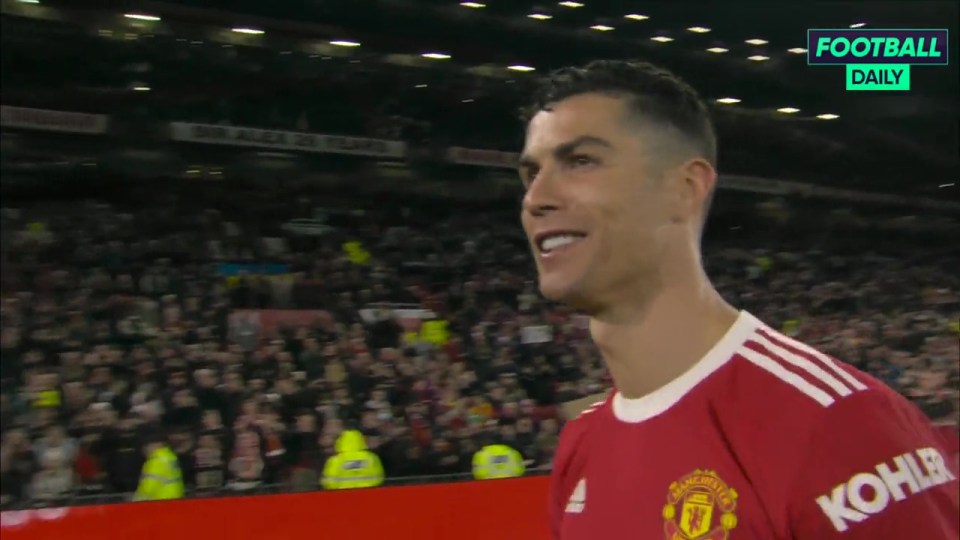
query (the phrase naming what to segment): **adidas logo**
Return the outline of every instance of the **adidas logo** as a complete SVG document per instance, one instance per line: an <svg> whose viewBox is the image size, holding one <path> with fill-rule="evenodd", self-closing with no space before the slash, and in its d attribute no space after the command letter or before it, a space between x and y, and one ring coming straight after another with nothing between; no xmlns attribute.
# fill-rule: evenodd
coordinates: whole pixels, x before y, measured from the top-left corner
<svg viewBox="0 0 960 540"><path fill-rule="evenodd" d="M565 513L582 513L584 509L586 497L586 483L585 479L580 479L570 497L566 506Z"/></svg>

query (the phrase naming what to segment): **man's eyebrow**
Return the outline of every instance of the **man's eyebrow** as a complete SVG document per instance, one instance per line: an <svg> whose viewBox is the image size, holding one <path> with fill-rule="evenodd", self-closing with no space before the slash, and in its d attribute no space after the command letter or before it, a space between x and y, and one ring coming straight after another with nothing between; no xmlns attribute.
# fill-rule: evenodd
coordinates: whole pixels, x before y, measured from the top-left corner
<svg viewBox="0 0 960 540"><path fill-rule="evenodd" d="M607 140L597 136L587 135L582 135L569 141L557 145L551 152L555 158L560 159L567 157L575 151L579 147L585 145L592 145L599 146L610 149L614 146ZM533 167L537 166L538 162L532 157L524 153L520 158L518 164L520 168Z"/></svg>

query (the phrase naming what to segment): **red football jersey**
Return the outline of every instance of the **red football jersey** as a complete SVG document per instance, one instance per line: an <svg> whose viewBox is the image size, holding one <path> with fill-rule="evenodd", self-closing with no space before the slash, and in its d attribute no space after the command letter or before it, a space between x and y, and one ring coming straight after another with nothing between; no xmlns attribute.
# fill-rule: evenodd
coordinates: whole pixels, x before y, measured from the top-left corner
<svg viewBox="0 0 960 540"><path fill-rule="evenodd" d="M716 540L770 540L891 539L956 540L960 535L957 470L945 460L944 441L915 406L878 381L806 345L774 331L744 311L732 328L701 361L679 378L648 396L632 400L615 393L581 413L564 428L553 471L550 507L552 535L557 540L617 539Z"/></svg>

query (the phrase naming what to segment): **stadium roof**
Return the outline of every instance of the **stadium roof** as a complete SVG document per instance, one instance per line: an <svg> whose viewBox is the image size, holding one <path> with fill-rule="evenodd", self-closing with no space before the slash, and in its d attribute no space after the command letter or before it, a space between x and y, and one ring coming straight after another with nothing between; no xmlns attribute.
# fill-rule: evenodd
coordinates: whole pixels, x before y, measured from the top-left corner
<svg viewBox="0 0 960 540"><path fill-rule="evenodd" d="M314 52L430 68L453 66L482 78L524 80L558 67L599 58L641 58L670 68L685 78L715 105L721 129L734 123L741 134L792 141L820 152L850 154L857 163L874 163L877 170L917 171L915 176L901 180L912 184L912 192L947 195L938 187L960 180L957 64L913 68L910 92L845 92L843 67L808 67L804 50L808 28L949 28L956 36L958 4L944 1L883 2L787 1L782 2L570 1L483 0L475 2L448 0L293 0L273 2L250 0L173 0L158 2L132 0L122 3L124 13L163 19L163 24L219 27L243 32L243 38L271 47L312 47ZM42 0L44 5L76 10L77 5L67 0ZM83 4L117 12L117 2L94 0ZM951 58L957 58L956 40L949 43Z"/></svg>

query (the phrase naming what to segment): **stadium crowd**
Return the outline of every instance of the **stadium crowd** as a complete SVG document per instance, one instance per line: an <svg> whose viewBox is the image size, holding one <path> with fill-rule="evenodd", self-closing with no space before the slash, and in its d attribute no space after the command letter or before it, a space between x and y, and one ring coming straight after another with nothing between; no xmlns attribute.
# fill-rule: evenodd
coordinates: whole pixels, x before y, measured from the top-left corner
<svg viewBox="0 0 960 540"><path fill-rule="evenodd" d="M312 236L291 232L276 215L249 210L268 206L264 200L226 201L213 210L197 200L131 197L140 203L50 201L3 209L3 230L0 491L4 507L64 502L77 495L129 493L135 490L143 460L139 438L144 427L161 425L179 459L189 488L197 493L242 492L278 483L291 490L317 489L318 473L343 428L360 429L390 478L468 473L474 451L493 441L519 449L529 469L549 470L563 419L558 404L607 389L610 381L580 316L540 299L533 282L534 270L511 212L386 221L368 213L351 226ZM788 238L756 244L727 238L706 244L706 265L725 296L762 319L877 376L918 403L936 421L957 421L960 293L956 255L829 249L819 250ZM440 339L417 332L417 318L427 311L448 324ZM268 263L282 269L268 275L257 269ZM279 207L298 208L298 202L280 200Z"/></svg>

